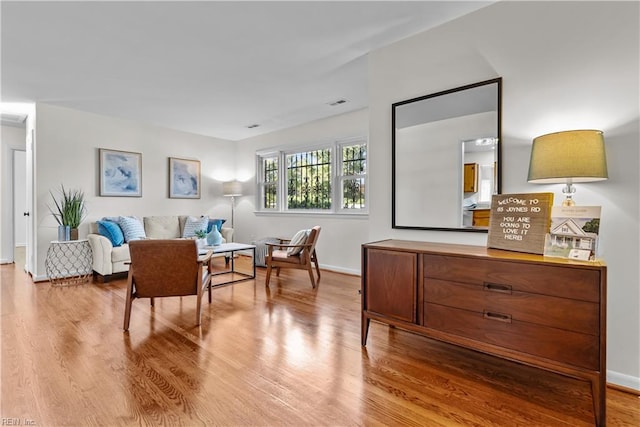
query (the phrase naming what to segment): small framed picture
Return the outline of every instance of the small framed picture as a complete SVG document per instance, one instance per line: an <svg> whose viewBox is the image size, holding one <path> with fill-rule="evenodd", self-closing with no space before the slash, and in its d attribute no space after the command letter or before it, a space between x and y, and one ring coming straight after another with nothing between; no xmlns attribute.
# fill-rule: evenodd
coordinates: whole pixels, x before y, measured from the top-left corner
<svg viewBox="0 0 640 427"><path fill-rule="evenodd" d="M99 196L142 197L142 174L141 153L105 149L99 148Z"/></svg>
<svg viewBox="0 0 640 427"><path fill-rule="evenodd" d="M169 157L169 198L201 198L201 172L200 161L194 160L175 158Z"/></svg>

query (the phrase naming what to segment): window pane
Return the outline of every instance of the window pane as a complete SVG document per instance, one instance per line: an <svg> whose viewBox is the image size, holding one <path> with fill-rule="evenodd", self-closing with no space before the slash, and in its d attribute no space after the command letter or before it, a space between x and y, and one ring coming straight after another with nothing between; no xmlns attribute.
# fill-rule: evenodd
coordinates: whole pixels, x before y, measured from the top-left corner
<svg viewBox="0 0 640 427"><path fill-rule="evenodd" d="M262 208L269 209L275 209L277 206L276 200L277 200L277 184L264 184L263 204Z"/></svg>
<svg viewBox="0 0 640 427"><path fill-rule="evenodd" d="M365 178L357 178L355 179L344 179L343 183L342 204L343 209L365 209Z"/></svg>
<svg viewBox="0 0 640 427"><path fill-rule="evenodd" d="M278 163L278 157L262 158L262 208L267 209L277 209Z"/></svg>
<svg viewBox="0 0 640 427"><path fill-rule="evenodd" d="M331 149L323 149L291 154L286 156L287 172L287 209L331 209Z"/></svg>
<svg viewBox="0 0 640 427"><path fill-rule="evenodd" d="M359 145L343 146L342 151L342 175L346 176L353 175L360 175L366 173L366 144L357 144Z"/></svg>

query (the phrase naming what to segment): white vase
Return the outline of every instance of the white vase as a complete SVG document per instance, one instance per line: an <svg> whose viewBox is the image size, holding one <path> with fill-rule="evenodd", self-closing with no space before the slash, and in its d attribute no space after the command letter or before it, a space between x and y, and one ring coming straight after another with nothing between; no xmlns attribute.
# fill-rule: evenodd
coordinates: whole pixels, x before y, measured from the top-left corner
<svg viewBox="0 0 640 427"><path fill-rule="evenodd" d="M198 238L197 237L196 242L198 249L201 249L207 246L207 239L205 238Z"/></svg>

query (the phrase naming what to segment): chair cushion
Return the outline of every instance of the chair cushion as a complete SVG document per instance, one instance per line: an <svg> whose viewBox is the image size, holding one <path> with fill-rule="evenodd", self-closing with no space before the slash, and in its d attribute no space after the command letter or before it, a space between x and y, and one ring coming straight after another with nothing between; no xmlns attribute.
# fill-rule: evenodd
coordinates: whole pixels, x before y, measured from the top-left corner
<svg viewBox="0 0 640 427"><path fill-rule="evenodd" d="M309 231L309 230L304 229L297 232L291 240L289 244L292 245L302 245L306 243ZM296 247L292 248L287 248L287 252L289 256L294 256L299 254L303 249L303 247Z"/></svg>
<svg viewBox="0 0 640 427"><path fill-rule="evenodd" d="M109 239L112 245L115 247L121 246L124 242L124 236L121 228L116 222L99 220L97 221L98 231L99 234Z"/></svg>
<svg viewBox="0 0 640 427"><path fill-rule="evenodd" d="M295 264L301 264L302 258L297 256L290 256L288 255L288 251L284 250L273 250L272 254L272 258L274 261L285 262Z"/></svg>
<svg viewBox="0 0 640 427"><path fill-rule="evenodd" d="M131 216L119 216L118 223L124 235L125 242L129 242L135 240L145 239L146 237L145 231L142 222L139 218Z"/></svg>
<svg viewBox="0 0 640 427"><path fill-rule="evenodd" d="M183 238L195 237L195 231L200 230L206 231L208 227L209 218L205 216L203 217L197 218L189 216L185 222L184 229L182 235Z"/></svg>
<svg viewBox="0 0 640 427"><path fill-rule="evenodd" d="M178 216L151 216L144 218L144 226L147 237L157 239L172 239L181 237L180 230L180 226Z"/></svg>

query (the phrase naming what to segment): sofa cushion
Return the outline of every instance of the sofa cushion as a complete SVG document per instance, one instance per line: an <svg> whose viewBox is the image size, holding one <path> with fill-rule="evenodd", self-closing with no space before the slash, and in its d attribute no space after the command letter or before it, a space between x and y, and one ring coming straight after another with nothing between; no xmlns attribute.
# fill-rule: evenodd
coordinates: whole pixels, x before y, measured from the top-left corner
<svg viewBox="0 0 640 427"><path fill-rule="evenodd" d="M157 239L172 239L181 237L179 220L177 216L151 216L149 217L144 217L144 228L147 237Z"/></svg>
<svg viewBox="0 0 640 427"><path fill-rule="evenodd" d="M184 229L182 235L183 238L195 237L195 231L200 230L206 231L208 227L209 218L205 216L203 217L197 218L189 216L185 222Z"/></svg>
<svg viewBox="0 0 640 427"><path fill-rule="evenodd" d="M124 235L125 242L142 239L146 238L146 234L141 220L139 218L130 216L119 216L118 223Z"/></svg>
<svg viewBox="0 0 640 427"><path fill-rule="evenodd" d="M124 244L118 247L114 247L111 254L111 262L115 264L119 262L126 262L130 261L130 255L129 248L128 244Z"/></svg>
<svg viewBox="0 0 640 427"><path fill-rule="evenodd" d="M124 236L122 231L118 223L111 221L104 221L100 220L97 221L98 231L99 234L108 238L113 246L116 247L121 246L124 242Z"/></svg>
<svg viewBox="0 0 640 427"><path fill-rule="evenodd" d="M309 230L299 230L294 236L291 240L289 244L294 245L304 245L308 239ZM303 247L295 247L286 249L289 256L293 256L299 254L303 249Z"/></svg>
<svg viewBox="0 0 640 427"><path fill-rule="evenodd" d="M207 233L211 232L212 229L214 225L217 227L218 231L221 231L222 227L222 226L226 220L227 219L209 219L208 223L207 232Z"/></svg>

